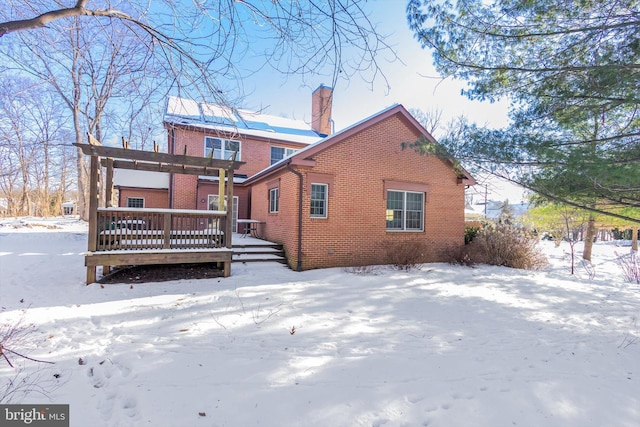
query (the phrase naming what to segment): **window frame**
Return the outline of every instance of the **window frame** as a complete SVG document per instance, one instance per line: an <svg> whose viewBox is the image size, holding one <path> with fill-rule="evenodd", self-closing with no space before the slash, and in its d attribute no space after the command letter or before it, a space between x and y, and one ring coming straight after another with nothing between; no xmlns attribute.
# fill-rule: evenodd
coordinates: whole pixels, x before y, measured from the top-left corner
<svg viewBox="0 0 640 427"><path fill-rule="evenodd" d="M126 197L126 207L129 208L145 208L145 202L146 202L144 197ZM130 206L130 200L138 200L142 202L142 206Z"/></svg>
<svg viewBox="0 0 640 427"><path fill-rule="evenodd" d="M269 213L274 214L279 212L279 187L274 187L269 189Z"/></svg>
<svg viewBox="0 0 640 427"><path fill-rule="evenodd" d="M424 232L425 227L426 193L420 191L404 190L389 188L386 191L385 205L386 203L386 215L385 228L387 232ZM402 209L394 209L389 207L390 193L402 193ZM420 195L421 199L420 204L420 210L410 209L407 206L408 202L407 198L408 194ZM407 214L409 212L420 212L420 228L408 228L407 223L412 220ZM401 228L390 228L389 223L396 219L393 214L397 211L401 212ZM389 220L391 210L392 213L392 220Z"/></svg>
<svg viewBox="0 0 640 427"><path fill-rule="evenodd" d="M317 219L324 219L328 218L328 204L329 188L329 184L325 183L321 183L311 182L310 185L310 191L309 195L310 201L309 207L310 211L310 217ZM323 187L324 189L324 195L323 199L313 199L314 190L313 192L314 186ZM323 214L314 214L313 212L314 208L313 204L314 200L315 202L321 201L323 206Z"/></svg>
<svg viewBox="0 0 640 427"><path fill-rule="evenodd" d="M204 143L204 157L209 157L209 153L212 149L214 154L213 154L212 158L220 160L228 160L232 155L234 151L229 149L229 143L237 143L238 147L236 159L237 161L241 160L242 145L241 141L237 140L228 139L212 136L205 136ZM209 148L208 146L209 140L214 141L216 140L220 141L220 157L216 157L215 154L216 149L214 145ZM211 144L215 144L213 141Z"/></svg>
<svg viewBox="0 0 640 427"><path fill-rule="evenodd" d="M288 147L278 146L274 145L270 147L270 165L272 165L280 161L285 158L289 157L299 150L297 149ZM273 150L274 149L282 149L284 150L283 155L284 156L274 161Z"/></svg>

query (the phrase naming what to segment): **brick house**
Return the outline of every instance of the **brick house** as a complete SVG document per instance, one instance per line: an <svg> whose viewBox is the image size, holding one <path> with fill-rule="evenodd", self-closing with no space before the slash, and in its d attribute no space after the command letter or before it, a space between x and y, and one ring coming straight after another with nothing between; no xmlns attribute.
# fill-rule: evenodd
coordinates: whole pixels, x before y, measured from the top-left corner
<svg viewBox="0 0 640 427"><path fill-rule="evenodd" d="M446 159L422 155L411 149L402 149L402 143L415 141L419 138L433 139L402 105L394 105L337 133L331 133L331 88L321 86L312 93L312 126L303 122L239 110L233 110L176 98L169 99L164 120L170 153L226 158L236 151L236 159L244 163L234 177L234 218L251 218L262 222L261 233L265 239L283 244L289 265L296 270L341 266L385 263L385 246L392 242L423 240L429 247L423 258L424 262L441 261L443 248L464 243L464 189L476 182L469 174ZM187 209L218 209L218 180L195 176L171 175L166 190L169 207Z"/></svg>

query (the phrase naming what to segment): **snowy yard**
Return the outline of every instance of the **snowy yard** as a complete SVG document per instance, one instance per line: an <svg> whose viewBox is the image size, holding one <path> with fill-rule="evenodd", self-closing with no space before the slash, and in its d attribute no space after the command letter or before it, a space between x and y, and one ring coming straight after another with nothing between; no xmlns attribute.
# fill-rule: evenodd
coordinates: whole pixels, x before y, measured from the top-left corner
<svg viewBox="0 0 640 427"><path fill-rule="evenodd" d="M7 352L14 369L0 358L0 396L15 374L29 375L31 394L14 396L14 403L69 403L72 426L188 426L533 426L640 426L640 288L624 282L614 256L629 251L629 247L598 243L594 249L595 275L591 280L585 269L578 267L578 276L570 276L565 247L555 248L548 242L541 246L550 256L551 266L547 271L533 272L485 266L472 268L440 264L426 265L419 271L401 272L382 267L365 276L334 268L296 273L277 263L232 264L232 277L124 285L84 285L85 271L81 254L86 248L86 224L59 219L31 221L41 224L61 224L62 228L11 227L12 219L0 222L0 325L10 325L20 320L27 330L14 350L33 358L56 362L52 365L33 362Z"/></svg>

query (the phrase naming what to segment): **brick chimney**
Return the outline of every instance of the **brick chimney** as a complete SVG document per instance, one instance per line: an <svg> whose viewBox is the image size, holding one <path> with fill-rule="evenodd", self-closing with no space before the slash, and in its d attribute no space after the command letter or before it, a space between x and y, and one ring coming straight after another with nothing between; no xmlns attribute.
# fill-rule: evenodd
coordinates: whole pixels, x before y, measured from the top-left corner
<svg viewBox="0 0 640 427"><path fill-rule="evenodd" d="M321 135L325 136L332 133L332 122L331 118L332 106L332 98L333 88L321 84L312 94L312 129Z"/></svg>

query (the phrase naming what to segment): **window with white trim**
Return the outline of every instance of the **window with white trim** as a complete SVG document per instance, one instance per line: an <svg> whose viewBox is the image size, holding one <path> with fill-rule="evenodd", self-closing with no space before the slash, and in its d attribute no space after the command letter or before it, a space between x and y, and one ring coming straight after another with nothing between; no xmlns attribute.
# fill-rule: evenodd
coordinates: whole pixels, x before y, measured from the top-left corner
<svg viewBox="0 0 640 427"><path fill-rule="evenodd" d="M386 213L386 229L390 231L424 231L424 193L408 191L387 190Z"/></svg>
<svg viewBox="0 0 640 427"><path fill-rule="evenodd" d="M126 207L129 208L144 208L144 198L134 197L127 197L126 202Z"/></svg>
<svg viewBox="0 0 640 427"><path fill-rule="evenodd" d="M329 184L325 184L311 183L310 204L310 216L313 218L327 218L328 185Z"/></svg>
<svg viewBox="0 0 640 427"><path fill-rule="evenodd" d="M298 150L295 149L275 146L271 146L271 155L270 164L272 165L283 159L292 155Z"/></svg>
<svg viewBox="0 0 640 427"><path fill-rule="evenodd" d="M280 188L276 187L275 188L271 188L269 191L269 213L277 213L279 210L279 189Z"/></svg>
<svg viewBox="0 0 640 427"><path fill-rule="evenodd" d="M213 159L229 160L235 151L237 153L236 160L240 160L241 156L241 141L230 140L212 137L205 137L204 152L204 157L210 157L213 150Z"/></svg>

